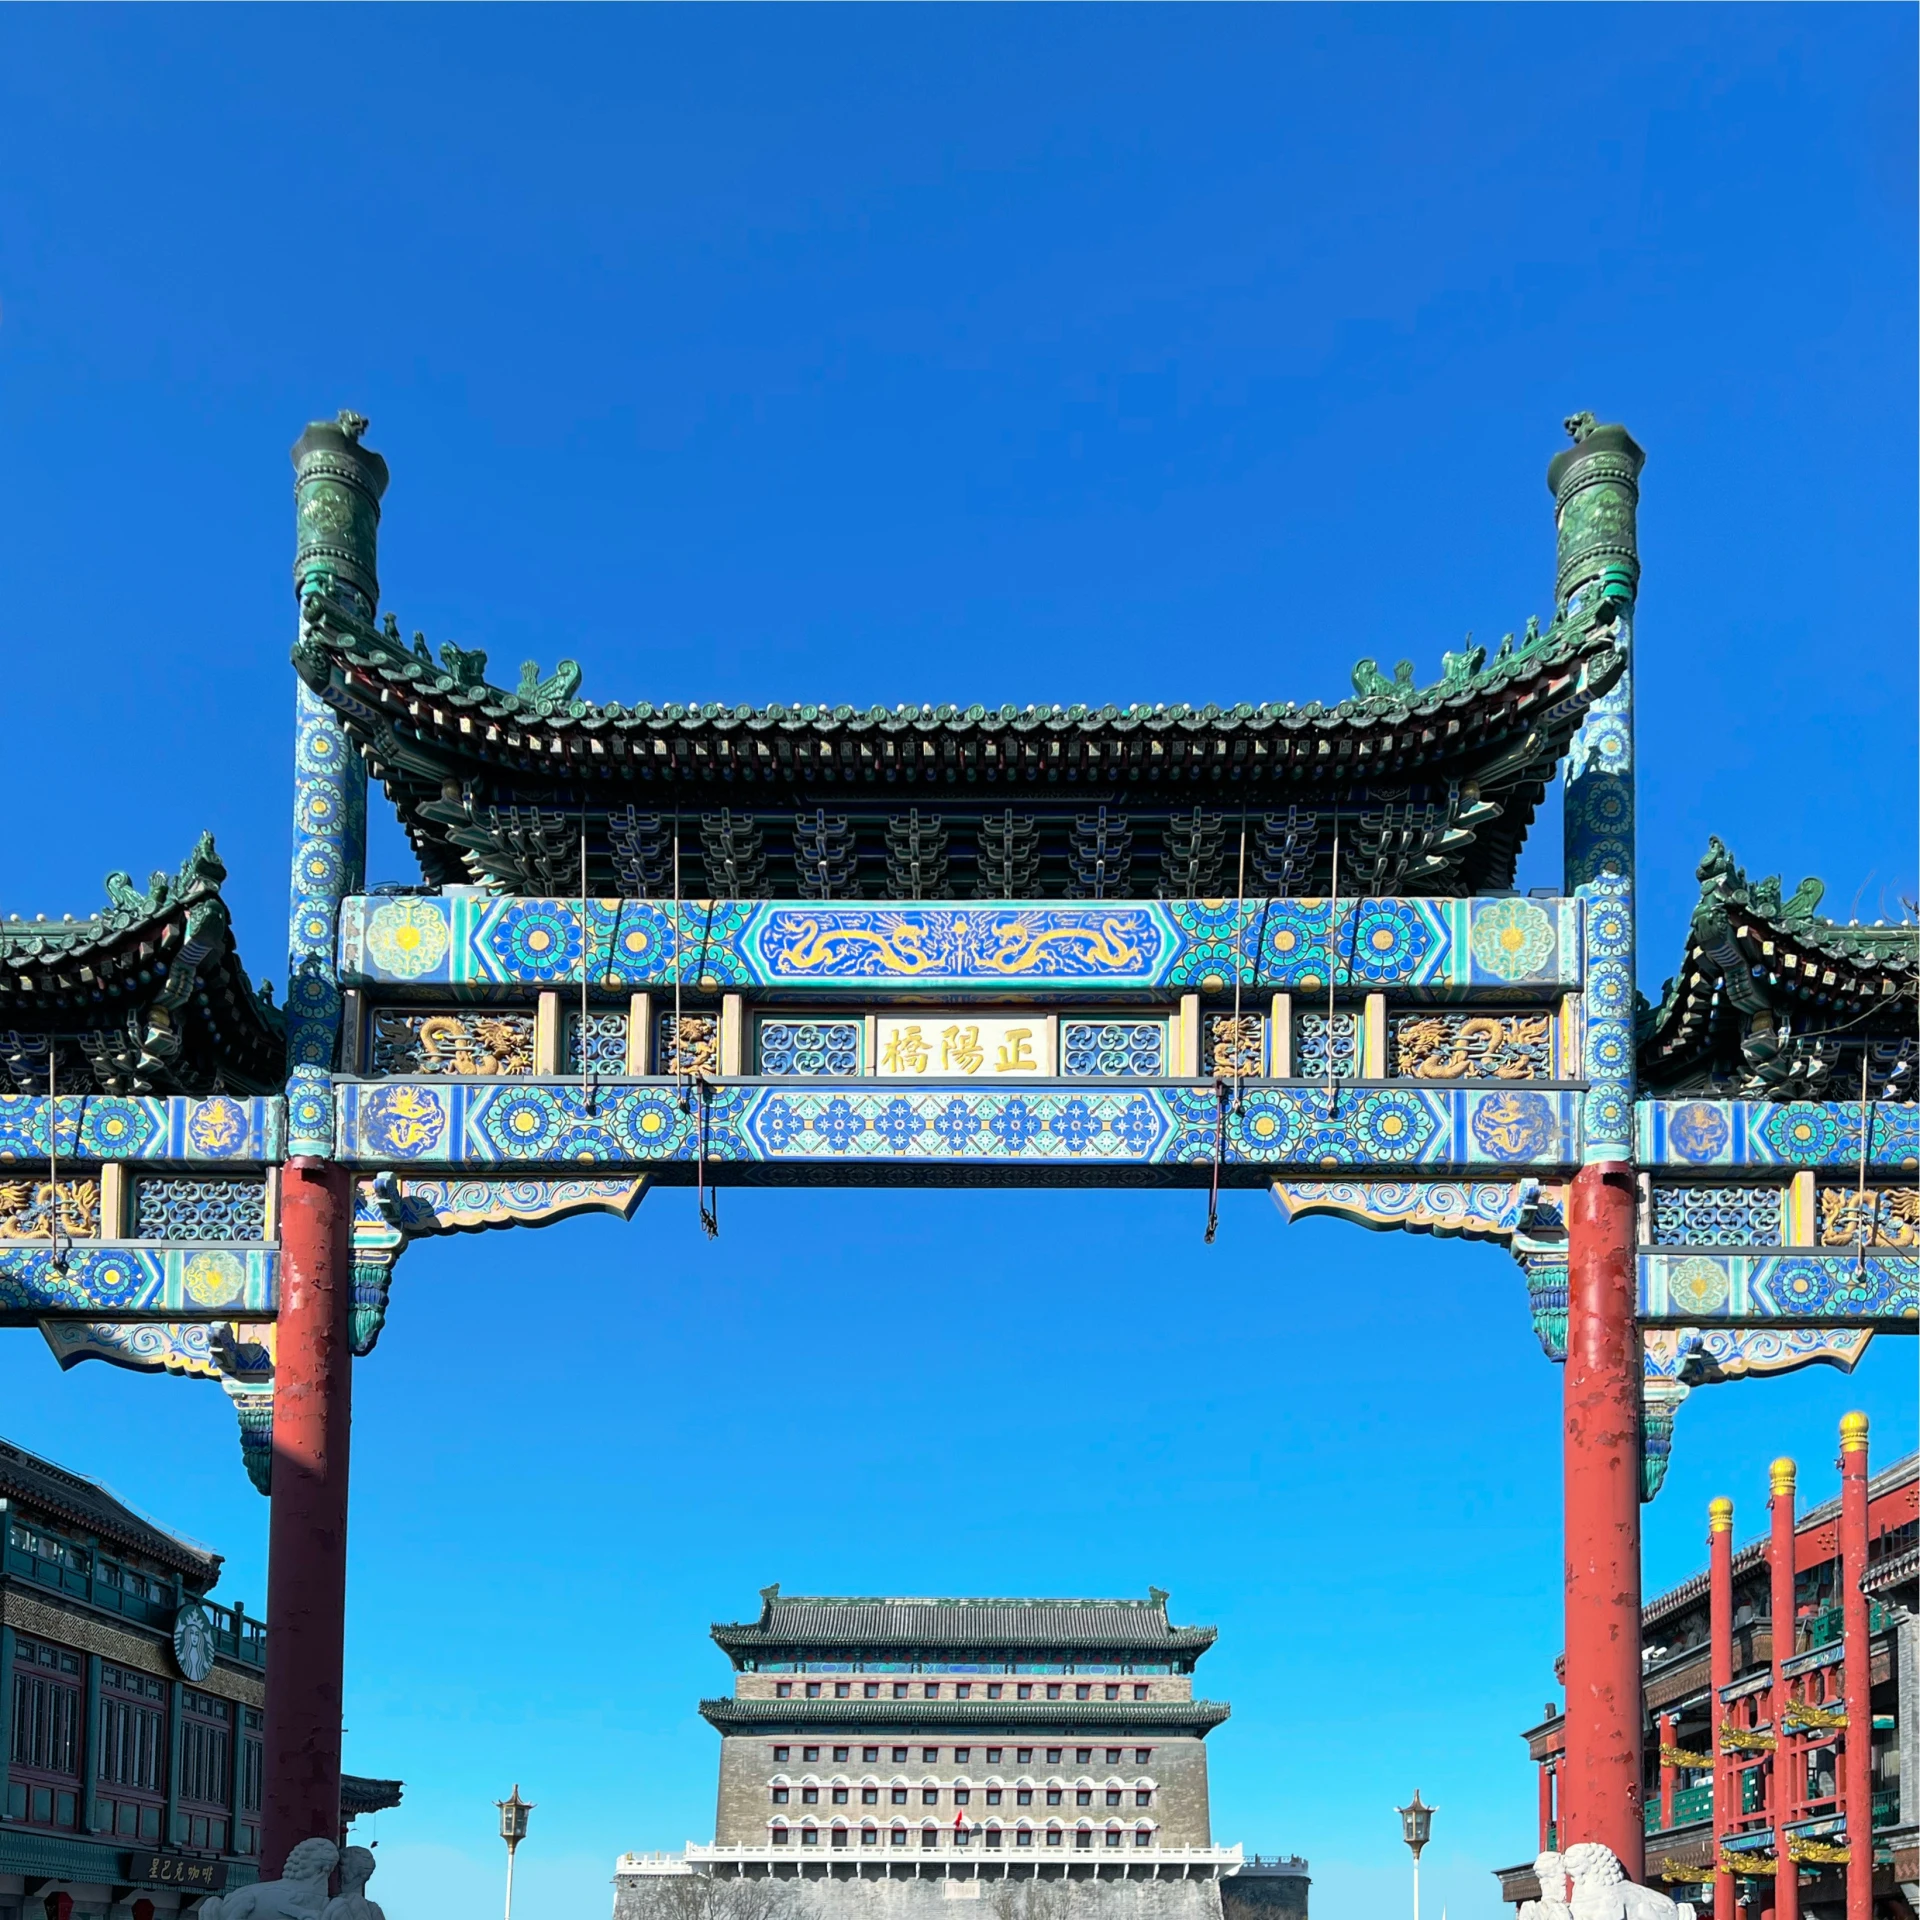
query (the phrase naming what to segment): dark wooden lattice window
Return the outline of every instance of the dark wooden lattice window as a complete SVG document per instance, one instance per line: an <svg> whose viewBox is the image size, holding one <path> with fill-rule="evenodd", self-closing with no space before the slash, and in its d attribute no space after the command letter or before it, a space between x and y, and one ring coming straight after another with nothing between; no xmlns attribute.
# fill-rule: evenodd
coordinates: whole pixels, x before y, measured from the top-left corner
<svg viewBox="0 0 1920 1920"><path fill-rule="evenodd" d="M73 1829L77 1823L81 1727L80 1656L65 1649L17 1638L10 1722L10 1771L6 1802L7 1817L36 1825Z"/></svg>

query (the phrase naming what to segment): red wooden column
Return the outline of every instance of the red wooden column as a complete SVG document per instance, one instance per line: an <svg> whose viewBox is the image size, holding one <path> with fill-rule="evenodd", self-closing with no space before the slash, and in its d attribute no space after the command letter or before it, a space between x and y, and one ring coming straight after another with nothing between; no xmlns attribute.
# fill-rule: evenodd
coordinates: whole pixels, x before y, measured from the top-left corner
<svg viewBox="0 0 1920 1920"><path fill-rule="evenodd" d="M1554 1765L1550 1759L1541 1762L1539 1769L1539 1783L1538 1852L1548 1851L1553 1845L1554 1797Z"/></svg>
<svg viewBox="0 0 1920 1920"><path fill-rule="evenodd" d="M280 1206L281 1260L274 1405L261 1875L274 1879L293 1845L312 1837L336 1839L339 1830L351 1383L351 1184L348 1170L317 1159L294 1159L282 1169Z"/></svg>
<svg viewBox="0 0 1920 1920"><path fill-rule="evenodd" d="M1668 1756L1675 1743L1676 1720L1672 1712L1660 1715L1658 1731L1661 1751L1659 1766L1659 1824L1662 1831L1670 1831L1674 1824L1674 1798L1677 1782L1677 1767Z"/></svg>
<svg viewBox="0 0 1920 1920"><path fill-rule="evenodd" d="M1569 1214L1568 1333L1564 1383L1567 1765L1562 1798L1562 1847L1580 1840L1610 1846L1633 1881L1643 1881L1640 1527L1642 1352L1635 1314L1634 1181L1627 1163L1609 1162L1583 1167L1572 1181Z"/></svg>
<svg viewBox="0 0 1920 1920"><path fill-rule="evenodd" d="M1737 1776L1731 1759L1722 1746L1719 1729L1726 1708L1721 1695L1733 1682L1732 1626L1732 1550L1733 1502L1721 1496L1709 1502L1710 1693L1709 1730L1713 1759L1711 1824L1713 1860L1714 1920L1736 1920L1736 1886L1734 1876L1720 1867L1721 1837L1729 1831L1736 1808Z"/></svg>
<svg viewBox="0 0 1920 1920"><path fill-rule="evenodd" d="M1798 1815L1797 1767L1801 1764L1797 1744L1784 1728L1790 1688L1782 1667L1795 1651L1795 1461L1784 1457L1773 1460L1770 1470L1770 1535L1769 1550L1772 1664L1771 1715L1775 1741L1770 1797L1776 1861L1774 1920L1799 1920L1798 1867L1790 1856L1787 1823Z"/></svg>
<svg viewBox="0 0 1920 1920"><path fill-rule="evenodd" d="M1840 1422L1842 1489L1840 1530L1846 1730L1841 1759L1849 1863L1846 1870L1846 1920L1872 1920L1873 1855L1871 1769L1872 1737L1870 1624L1869 1604L1861 1584L1867 1570L1868 1528L1868 1416L1855 1411L1844 1416Z"/></svg>

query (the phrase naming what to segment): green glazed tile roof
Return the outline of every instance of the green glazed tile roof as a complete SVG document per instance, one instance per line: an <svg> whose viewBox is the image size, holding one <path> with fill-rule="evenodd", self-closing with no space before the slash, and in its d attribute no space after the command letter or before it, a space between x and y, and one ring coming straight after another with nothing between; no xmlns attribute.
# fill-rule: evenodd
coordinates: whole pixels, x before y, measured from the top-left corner
<svg viewBox="0 0 1920 1920"><path fill-rule="evenodd" d="M157 871L143 890L123 872L107 876L108 906L93 915L56 921L13 916L0 921L0 1089L45 1091L47 1035L61 1037L58 1085L68 1093L89 1089L121 1093L277 1092L285 1081L283 1016L254 990L239 959L221 886L227 875L208 834L173 876Z"/></svg>
<svg viewBox="0 0 1920 1920"><path fill-rule="evenodd" d="M1332 703L894 706L586 702L572 661L545 677L530 663L512 691L487 682L483 654L447 645L435 659L423 639L361 623L318 597L307 600L295 668L338 713L395 806L431 883L481 880L507 891L553 891L571 849L577 888L579 823L584 819L594 880L621 890L621 833L633 833L630 812L686 817L691 887L745 897L707 872L692 823L727 811L770 867L765 898L808 894L806 855L790 847L796 809L825 815L800 832L848 834L846 875L823 884L834 897L907 897L886 857L886 835L910 806L953 826L965 862L983 812L1009 808L1036 832L1041 895L1083 898L1068 847L1076 812L1108 807L1149 869L1176 860L1192 809L1284 811L1305 867L1282 891L1311 892L1337 815L1348 817L1348 859L1369 839L1396 850L1354 881L1374 892L1452 893L1506 887L1531 817L1585 711L1617 680L1625 660L1610 611L1509 639L1495 652L1469 645L1445 656L1439 679L1420 687L1408 660L1388 675L1369 659L1354 668L1354 696ZM1189 884L1158 888L1186 897L1216 890Z"/></svg>
<svg viewBox="0 0 1920 1920"><path fill-rule="evenodd" d="M1786 898L1778 875L1751 882L1717 837L1696 872L1701 884L1680 973L1665 982L1660 1004L1643 1012L1638 1066L1643 1089L1651 1093L1718 1092L1750 1097L1859 1097L1861 1053L1867 1050L1870 1091L1877 1097L1913 1098L1916 1067L1916 996L1920 991L1920 925L1908 921L1885 925L1842 924L1818 915L1825 883L1810 877ZM1902 1082L1893 1077L1903 1058L1908 1062Z"/></svg>

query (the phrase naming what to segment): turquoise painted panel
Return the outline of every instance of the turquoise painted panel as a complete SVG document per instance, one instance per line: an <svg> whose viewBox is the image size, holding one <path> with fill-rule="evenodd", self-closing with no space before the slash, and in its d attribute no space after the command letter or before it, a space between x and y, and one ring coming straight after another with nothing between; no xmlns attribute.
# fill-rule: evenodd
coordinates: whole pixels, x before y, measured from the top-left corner
<svg viewBox="0 0 1920 1920"><path fill-rule="evenodd" d="M277 1097L240 1098L226 1095L163 1098L93 1094L58 1098L58 1153L63 1161L144 1160L246 1164L280 1161L285 1153L285 1102ZM0 1163L46 1161L50 1150L47 1097L38 1095L0 1094Z"/></svg>
<svg viewBox="0 0 1920 1920"><path fill-rule="evenodd" d="M13 1320L75 1315L91 1319L149 1316L180 1320L219 1320L272 1314L277 1298L277 1250L265 1247L155 1247L111 1244L73 1247L64 1273L54 1270L50 1248L31 1246L0 1247L0 1315Z"/></svg>
<svg viewBox="0 0 1920 1920"><path fill-rule="evenodd" d="M608 989L694 984L871 995L878 985L944 992L1073 992L1228 985L1307 990L1326 987L1330 964L1339 985L1415 985L1438 992L1553 992L1580 984L1580 908L1576 901L1520 898L1303 900L996 903L680 902L599 900L590 901L584 932L578 900L455 896L352 897L342 907L338 972L350 984L406 987L578 984L584 962L590 982Z"/></svg>
<svg viewBox="0 0 1920 1920"><path fill-rule="evenodd" d="M1635 1155L1641 1166L1767 1168L1858 1167L1861 1147L1861 1109L1857 1102L1690 1100L1640 1102L1636 1108ZM1869 1169L1907 1171L1920 1167L1920 1110L1909 1104L1873 1102Z"/></svg>
<svg viewBox="0 0 1920 1920"><path fill-rule="evenodd" d="M1913 1330L1920 1307L1920 1255L1870 1253L1862 1263L1854 1253L1793 1252L1760 1254L1673 1251L1639 1256L1640 1313L1649 1322L1697 1324L1723 1320L1848 1325L1891 1323Z"/></svg>
<svg viewBox="0 0 1920 1920"><path fill-rule="evenodd" d="M577 1082L452 1082L438 1080L340 1086L341 1158L358 1165L426 1165L464 1168L682 1163L706 1159L774 1164L1052 1162L1083 1167L1095 1180L1102 1169L1209 1163L1220 1136L1224 1161L1232 1165L1356 1171L1428 1167L1564 1167L1579 1162L1577 1091L1341 1087L1330 1111L1323 1087L1250 1085L1225 1113L1208 1087L1057 1085L1021 1088L862 1082L832 1085L727 1083L705 1098L673 1081L609 1083L588 1091Z"/></svg>

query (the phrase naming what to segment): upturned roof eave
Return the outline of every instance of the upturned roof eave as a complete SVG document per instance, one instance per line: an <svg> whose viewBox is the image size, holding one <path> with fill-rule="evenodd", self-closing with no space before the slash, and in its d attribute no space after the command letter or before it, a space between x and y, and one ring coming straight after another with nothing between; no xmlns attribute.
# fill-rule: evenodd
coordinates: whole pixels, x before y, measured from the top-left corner
<svg viewBox="0 0 1920 1920"><path fill-rule="evenodd" d="M1561 694L1590 702L1613 685L1624 665L1624 653L1606 624L1548 631L1535 646L1424 690L1407 685L1334 703L1140 706L856 707L599 704L461 682L461 678L324 602L312 601L294 664L323 697L359 673L434 710L512 734L630 731L661 741L719 739L741 733L790 735L815 741L844 736L984 738L1077 733L1084 735L1254 736L1311 730L1363 734L1429 724L1440 732L1428 760L1454 756L1476 710L1553 672L1568 671L1575 682Z"/></svg>
<svg viewBox="0 0 1920 1920"><path fill-rule="evenodd" d="M65 1035L123 1021L162 1002L183 1010L164 1025L169 1041L192 1027L200 989L218 1004L207 1025L226 1045L217 1051L217 1064L237 1092L277 1092L284 1076L283 1016L260 1000L240 960L221 886L227 874L208 835L204 835L176 874L157 873L143 892L123 872L108 875L106 886L113 905L81 921L0 920L0 1008L5 1024L25 1033ZM172 1082L171 1052L149 1065L157 1084Z"/></svg>

